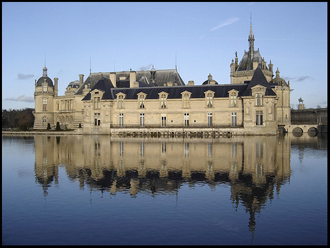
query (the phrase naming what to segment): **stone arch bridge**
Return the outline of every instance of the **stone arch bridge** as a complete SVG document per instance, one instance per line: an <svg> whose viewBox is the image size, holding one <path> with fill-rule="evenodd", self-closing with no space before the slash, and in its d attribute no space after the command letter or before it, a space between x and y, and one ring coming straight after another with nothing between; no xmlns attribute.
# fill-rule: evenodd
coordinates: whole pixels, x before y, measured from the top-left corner
<svg viewBox="0 0 330 248"><path fill-rule="evenodd" d="M284 127L288 133L297 132L307 133L310 132L318 132L318 125L316 124L296 124L292 125L287 125Z"/></svg>

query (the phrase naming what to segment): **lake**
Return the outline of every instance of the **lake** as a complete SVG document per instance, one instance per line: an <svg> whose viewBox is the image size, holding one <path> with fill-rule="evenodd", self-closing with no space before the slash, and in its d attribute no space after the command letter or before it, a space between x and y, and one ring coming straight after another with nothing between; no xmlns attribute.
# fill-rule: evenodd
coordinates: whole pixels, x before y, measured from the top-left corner
<svg viewBox="0 0 330 248"><path fill-rule="evenodd" d="M280 245L327 245L327 136L321 135L310 137L307 133L299 137L287 133L284 137L269 136L221 137L216 139L208 138L117 138L104 135L77 135L57 136L53 135L17 136L2 136L2 245L9 245Z"/></svg>

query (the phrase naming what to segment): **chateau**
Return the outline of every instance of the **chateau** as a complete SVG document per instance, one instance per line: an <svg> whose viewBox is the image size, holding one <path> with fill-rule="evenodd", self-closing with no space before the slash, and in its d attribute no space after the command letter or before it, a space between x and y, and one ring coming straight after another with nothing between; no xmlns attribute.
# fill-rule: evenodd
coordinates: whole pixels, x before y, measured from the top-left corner
<svg viewBox="0 0 330 248"><path fill-rule="evenodd" d="M58 96L58 78L50 79L47 74L47 68L43 67L43 76L36 80L34 97L35 101L35 115L34 129L41 129L54 128L58 122L62 129L74 129L77 133L90 134L118 134L124 131L137 132L147 132L151 130L157 132L161 130L174 131L187 131L194 132L202 130L206 131L227 132L234 134L251 135L255 134L276 135L279 129L291 124L290 107L290 84L280 77L280 73L277 68L274 78L272 63L267 64L258 49L254 49L254 37L251 24L248 38L249 50L244 52L242 59L238 62L237 52L230 66L230 84L220 84L209 74L206 80L200 85L195 85L194 81L189 81L186 86L176 69L160 70L153 69L146 71L131 71L92 73L84 80L84 74L79 74L79 81L72 81L67 87L64 96Z"/></svg>

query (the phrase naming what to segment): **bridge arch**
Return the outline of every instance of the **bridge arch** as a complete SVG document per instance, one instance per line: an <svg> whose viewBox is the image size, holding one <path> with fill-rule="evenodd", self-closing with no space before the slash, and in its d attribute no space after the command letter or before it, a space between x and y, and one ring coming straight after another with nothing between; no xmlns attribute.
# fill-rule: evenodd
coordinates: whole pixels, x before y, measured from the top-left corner
<svg viewBox="0 0 330 248"><path fill-rule="evenodd" d="M308 130L308 135L312 137L316 136L318 132L317 128L313 127L310 127Z"/></svg>

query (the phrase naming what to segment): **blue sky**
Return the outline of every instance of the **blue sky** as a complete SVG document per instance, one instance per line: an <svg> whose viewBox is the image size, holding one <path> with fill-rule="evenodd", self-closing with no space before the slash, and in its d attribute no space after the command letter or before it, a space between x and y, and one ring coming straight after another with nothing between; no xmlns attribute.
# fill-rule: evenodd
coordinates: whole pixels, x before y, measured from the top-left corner
<svg viewBox="0 0 330 248"><path fill-rule="evenodd" d="M281 77L290 82L291 91L291 105L297 109L298 98L302 97L306 108L327 107L327 2L288 3L284 2L225 2L162 2L98 3L88 2L76 3L48 2L24 3L2 3L2 109L11 109L34 108L34 101L33 97L35 80L42 76L42 70L45 64L48 70L48 76L52 79L59 77L59 95L64 95L65 88L71 82L79 79L79 74L84 74L84 80L89 74L91 66L91 72L102 72L150 69L153 64L155 69L174 69L176 64L182 78L186 84L193 79L197 85L205 81L210 72L218 84L230 84L230 64L237 50L239 61L248 47L248 38L250 26L250 12L252 16L253 31L255 38L255 49L259 49L267 64L271 61L274 66L274 72L279 69Z"/></svg>

